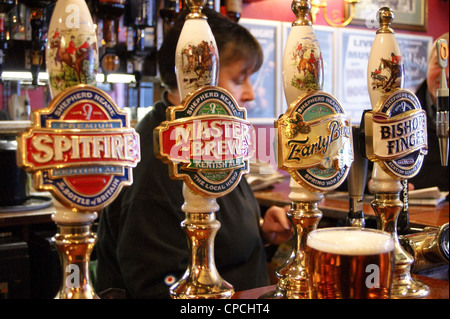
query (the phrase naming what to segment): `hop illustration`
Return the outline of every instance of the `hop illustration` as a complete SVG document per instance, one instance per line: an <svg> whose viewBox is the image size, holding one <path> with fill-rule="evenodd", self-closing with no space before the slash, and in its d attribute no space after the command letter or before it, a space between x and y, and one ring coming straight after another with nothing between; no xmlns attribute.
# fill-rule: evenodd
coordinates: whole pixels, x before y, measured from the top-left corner
<svg viewBox="0 0 450 319"><path fill-rule="evenodd" d="M295 138L299 133L303 134L307 134L311 132L311 128L308 124L304 122L302 115L298 113L295 113L295 115L285 120L285 123L284 123L286 127L285 132L286 137L289 139Z"/></svg>

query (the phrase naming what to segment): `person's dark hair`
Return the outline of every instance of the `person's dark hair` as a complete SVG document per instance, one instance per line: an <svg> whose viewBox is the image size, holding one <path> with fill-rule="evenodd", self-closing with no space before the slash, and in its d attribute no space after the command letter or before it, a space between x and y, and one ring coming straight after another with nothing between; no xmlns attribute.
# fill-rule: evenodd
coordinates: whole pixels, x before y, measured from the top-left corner
<svg viewBox="0 0 450 319"><path fill-rule="evenodd" d="M247 29L224 16L212 9L204 8L203 13L207 16L210 27L215 38L219 53L220 65L225 66L237 61L246 61L246 70L251 74L259 70L263 62L263 53L260 44ZM177 89L177 83L175 69L175 54L178 41L188 11L184 9L177 18L173 26L167 33L157 55L158 66L161 79L164 85L171 89Z"/></svg>

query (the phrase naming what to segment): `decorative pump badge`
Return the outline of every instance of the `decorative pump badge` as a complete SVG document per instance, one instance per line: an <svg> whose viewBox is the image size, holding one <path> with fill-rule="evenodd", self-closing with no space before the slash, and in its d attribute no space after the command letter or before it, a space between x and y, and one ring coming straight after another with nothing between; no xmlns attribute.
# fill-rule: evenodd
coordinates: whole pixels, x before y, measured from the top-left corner
<svg viewBox="0 0 450 319"><path fill-rule="evenodd" d="M275 122L275 126L278 130L278 167L289 172L298 183L311 190L325 192L335 189L345 180L353 160L351 119L344 112L338 101L332 96L322 91L306 94L293 103L282 117Z"/></svg>
<svg viewBox="0 0 450 319"><path fill-rule="evenodd" d="M79 85L64 91L51 101L47 108L35 111L33 121L34 125L18 137L18 165L33 173L34 187L38 190L49 190L66 206L82 211L98 211L113 201L122 187L132 183L132 174L131 170L140 160L139 135L129 125L127 114L120 112L114 102L105 92L92 86L86 85Z"/></svg>
<svg viewBox="0 0 450 319"><path fill-rule="evenodd" d="M255 151L255 134L253 126L246 119L246 111L238 106L232 95L225 90L215 86L206 86L188 95L181 106L170 107L167 112L168 121L164 122L154 130L155 152L156 156L169 165L169 173L171 178L184 180L187 186L200 195L211 197L220 197L231 191L239 182L242 175L249 172L249 160Z"/></svg>
<svg viewBox="0 0 450 319"><path fill-rule="evenodd" d="M424 156L428 153L427 142L427 128L426 113L422 109L419 101L413 92L403 89L396 89L393 93L386 95L380 101L373 111L366 112L364 117L366 129L366 155L369 160L378 162L386 173L396 178L403 179L408 179L413 177L419 172L423 162Z"/></svg>

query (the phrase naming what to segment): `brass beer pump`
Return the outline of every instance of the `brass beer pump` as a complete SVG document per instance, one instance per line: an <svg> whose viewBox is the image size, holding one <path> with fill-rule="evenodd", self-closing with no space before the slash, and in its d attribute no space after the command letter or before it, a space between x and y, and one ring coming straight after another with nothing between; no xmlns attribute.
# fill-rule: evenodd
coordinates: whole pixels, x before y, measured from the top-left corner
<svg viewBox="0 0 450 319"><path fill-rule="evenodd" d="M310 285L310 279L307 272L306 255L306 242L307 236L312 230L316 229L323 215L323 214L318 208L318 204L323 198L323 193L310 191L299 185L294 179L290 179L290 184L291 192L288 197L291 201L291 207L287 214L287 216L292 225L294 234L291 254L287 261L275 272L278 279L275 291L266 294L260 297L262 299L307 299L311 298Z"/></svg>
<svg viewBox="0 0 450 319"><path fill-rule="evenodd" d="M214 257L214 239L220 227L220 222L216 220L216 213L219 209L216 199L235 189L240 180L241 176L249 171L249 158L254 154L254 130L250 123L246 121L246 111L238 106L234 98L224 89L217 87L218 75L218 49L206 17L202 12L207 0L187 0L186 3L190 10L187 16L177 44L175 66L181 102L180 106L169 107L167 114L168 119L154 130L155 155L163 161L171 166L169 170L172 178L183 180L183 194L185 202L182 207L185 217L182 226L187 236L189 252L189 259L186 272L170 289L170 294L173 299L229 299L234 293L234 287L221 277L216 267ZM211 122L218 123L222 135L206 142L211 143L227 142L228 134L223 133L226 128L238 123L247 133L240 137L248 140L250 149L244 146L242 150L242 156L230 158L224 157L217 159L204 149L200 155L193 152L193 138L187 139L175 135L180 131L190 134L194 130L208 129ZM203 55L202 62L198 64L202 71L200 76L187 60L195 50L204 50L208 52L207 56ZM175 142L181 142L186 141L182 146L184 154L174 152ZM225 169L216 169L218 161L223 161ZM207 51L204 45L211 47ZM186 131L185 127L194 127ZM224 99L231 103L225 104ZM195 138L198 142L199 134Z"/></svg>
<svg viewBox="0 0 450 319"><path fill-rule="evenodd" d="M371 204L379 220L379 227L383 230L392 234L395 245L395 267L391 298L414 298L428 296L429 288L423 283L413 278L410 271L414 258L400 245L397 229L397 220L403 205L400 199L400 193L403 189L401 181L408 179L416 175L422 166L423 158L427 151L426 122L426 117L418 100L412 92L402 89L404 78L404 69L399 46L395 38L394 32L390 25L394 18L394 14L388 7L382 7L376 15L380 23L371 51L368 66L368 86L373 110L365 113L364 121L365 125L366 155L374 164L372 175L373 182L372 187L375 197ZM408 138L408 135L414 134L417 144L395 154L388 146L397 143L394 135L390 134L386 128L395 125L399 125L416 123L416 130L412 129L405 133L401 138ZM388 75L395 74L397 78L379 87L377 80L377 75L384 75L386 71Z"/></svg>
<svg viewBox="0 0 450 319"><path fill-rule="evenodd" d="M215 265L214 242L215 237L220 228L220 223L216 218L216 212L220 209L215 198L207 198L196 194L184 184L183 186L183 194L185 198L185 202L182 207L183 212L187 215L182 223L182 227L186 233L188 241L188 246L190 253L190 258L188 267L182 278L169 289L172 299L230 299L234 293L234 289L232 285L225 281L220 275Z"/></svg>
<svg viewBox="0 0 450 319"><path fill-rule="evenodd" d="M60 288L55 298L60 299L99 299L90 280L90 256L96 241L96 236L91 227L97 217L97 213L113 201L119 193L122 187L132 184L132 168L140 161L139 136L131 127L126 113L121 111L108 94L92 85L84 84L74 85L74 81L63 78L55 88L53 76L58 76L60 71L55 69L53 64L47 63L52 100L44 109L34 110L31 116L32 125L18 136L17 164L33 174L34 189L38 191L50 191L59 204L52 218L58 229L52 240L59 251L62 275ZM84 0L59 0L55 6L49 28L50 42L46 52L49 56L54 53L66 36L85 44L96 44L96 38L89 10ZM68 21L67 16L72 14L74 9L77 13L81 28L61 21ZM110 156L113 142L122 148L116 150L126 156ZM92 52L93 56L79 57L80 62L91 62L98 60L98 56ZM93 79L96 72L96 63L92 63L92 68L88 68L84 75L87 79L89 74ZM112 127L105 131L104 127Z"/></svg>
<svg viewBox="0 0 450 319"><path fill-rule="evenodd" d="M311 9L311 1L294 0L291 7L297 18L293 23L286 45L283 62L283 74L285 94L289 109L275 123L278 133L278 167L288 172L291 176L289 197L291 201L291 208L287 214L293 228L294 233L291 257L275 272L278 279L276 290L262 295L261 299L311 299L311 285L307 269L306 242L307 235L318 226L322 214L317 205L324 198L324 193L338 187L346 177L353 159L351 120L344 113L338 102L328 93L321 91L323 84L323 64L320 48L310 21L307 17ZM334 122L342 134L335 135L335 144L328 145L328 153L322 149L311 151L317 145L327 139L326 134L331 134L330 129ZM306 152L310 155L303 156Z"/></svg>
<svg viewBox="0 0 450 319"><path fill-rule="evenodd" d="M182 208L186 215L186 219L182 223L182 227L186 232L190 254L190 258L188 267L182 278L170 288L171 297L175 299L217 299L230 298L234 293L234 288L221 277L216 267L214 257L214 239L216 234L220 227L220 223L216 219L216 213L219 209L215 198L209 198L197 194L183 183L183 194L185 202ZM183 40L189 36L187 32L193 32L198 27L204 26L209 29L206 18L201 12L206 2L205 0L196 1L192 0L186 0L186 4L190 10L190 14L186 17L186 24L193 22L191 28L185 25L180 36L179 47ZM181 99L184 99L190 90L183 90L184 86L179 84ZM217 85L217 77L212 75L208 84ZM183 77L182 72L177 72L178 79ZM177 64L176 68L181 68L182 66ZM177 55L179 51L177 46Z"/></svg>
<svg viewBox="0 0 450 319"><path fill-rule="evenodd" d="M56 296L57 299L98 299L90 279L90 256L96 241L96 236L91 227L97 217L97 213L113 201L119 193L122 187L132 183L131 167L135 166L140 159L139 136L130 128L126 113L122 113L111 98L101 90L89 85L78 85L64 90L53 99L45 109L36 110L32 113L33 125L17 137L18 146L17 161L19 167L23 167L33 175L34 188L38 191L50 191L60 204L55 206L56 212L51 216L57 227L57 232L52 239L58 250L60 258L62 275L60 288ZM109 151L113 138L123 146L122 152L127 154L127 158L111 160ZM80 110L87 105L94 114L105 114L104 120L86 119ZM104 143L93 143L89 150L75 141L83 139L87 141L95 139ZM105 125L116 122L118 127L107 131L95 128L98 124ZM47 140L47 156L43 158L44 149L40 141ZM110 106L106 109L97 99L104 101ZM76 123L77 129L64 128ZM79 160L79 154L83 154L83 160Z"/></svg>
<svg viewBox="0 0 450 319"><path fill-rule="evenodd" d="M54 214L52 218L57 227L57 231L52 241L58 249L61 265L61 283L60 288L55 298L58 299L97 299L99 298L92 285L90 275L90 257L97 239L96 235L92 230L92 225L97 217L97 212L76 212L69 209L59 208L59 212Z"/></svg>
<svg viewBox="0 0 450 319"><path fill-rule="evenodd" d="M17 161L19 167L23 167L33 175L34 188L38 191L50 191L59 202L52 217L58 229L52 240L58 249L61 265L61 284L55 299L99 299L90 280L90 256L96 241L96 235L92 230L92 225L100 211L116 198L122 187L132 184L132 169L140 161L139 137L130 126L126 113L120 111L111 98L100 89L87 85L78 85L64 90L53 99L45 109L36 110L32 113L33 125L17 137L18 146ZM127 154L127 158L111 160L109 150L113 139L124 146L121 151ZM110 118L104 117L103 122L96 119L86 119L80 110L88 105L94 114L108 114ZM83 139L87 141L95 139L104 143L94 143L88 150L75 141ZM99 124L118 123L117 127L107 131L95 128ZM42 159L43 152L41 140L46 140L49 144L43 148L54 149ZM104 107L97 99L107 102L109 107ZM76 123L77 129L64 128ZM83 160L76 160L83 153Z"/></svg>

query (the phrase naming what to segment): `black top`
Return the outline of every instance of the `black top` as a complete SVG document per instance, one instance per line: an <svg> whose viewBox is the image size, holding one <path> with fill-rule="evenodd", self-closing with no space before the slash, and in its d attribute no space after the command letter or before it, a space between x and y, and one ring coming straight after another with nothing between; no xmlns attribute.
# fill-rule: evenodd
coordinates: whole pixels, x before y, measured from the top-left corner
<svg viewBox="0 0 450 319"><path fill-rule="evenodd" d="M420 189L429 187L438 186L441 191L449 191L449 170L448 166L445 167L441 165L439 143L436 133L436 114L437 108L433 104L428 92L426 79L419 87L415 94L421 103L422 107L427 113L428 148L428 154L424 156L424 161L420 172L413 178L409 180L415 187L415 189Z"/></svg>
<svg viewBox="0 0 450 319"><path fill-rule="evenodd" d="M163 98L164 102L157 102L154 107L139 123L135 130L140 134L141 150L141 161L133 171L134 182L130 187L124 188L116 200L101 213L99 227L97 232L98 238L96 249L98 264L95 288L98 293L110 288L125 289L128 298L169 298L169 287L183 275L187 268L189 257L186 234L180 225L185 218L185 214L181 209L184 199L182 193L182 181L169 179L168 166L154 156L153 145L153 131L165 119L165 111L169 103L164 93ZM246 180L242 178L240 184L226 196L216 199L220 209L217 213L217 219L222 223L215 240L215 259L217 268L221 276L234 286L235 291L239 291L269 285L265 254L259 226L260 211L259 206Z"/></svg>

